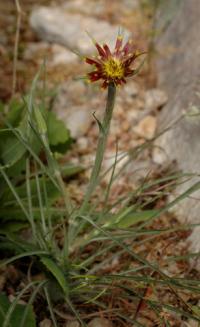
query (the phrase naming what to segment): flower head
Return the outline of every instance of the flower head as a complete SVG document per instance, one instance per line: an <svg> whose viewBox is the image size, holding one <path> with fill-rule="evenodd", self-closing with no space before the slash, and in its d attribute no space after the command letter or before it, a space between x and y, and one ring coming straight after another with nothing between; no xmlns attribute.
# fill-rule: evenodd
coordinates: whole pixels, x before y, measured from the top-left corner
<svg viewBox="0 0 200 327"><path fill-rule="evenodd" d="M98 52L97 56L92 58L86 57L85 62L93 66L95 69L87 74L88 80L91 82L95 82L99 80L103 80L102 88L106 88L110 83L114 83L116 85L121 85L126 82L126 78L135 75L137 70L133 69L132 65L137 57L143 53L139 53L133 48L132 40L128 40L123 46L123 38L121 34L118 34L114 50L112 53L107 44L100 46L94 39L93 41Z"/></svg>

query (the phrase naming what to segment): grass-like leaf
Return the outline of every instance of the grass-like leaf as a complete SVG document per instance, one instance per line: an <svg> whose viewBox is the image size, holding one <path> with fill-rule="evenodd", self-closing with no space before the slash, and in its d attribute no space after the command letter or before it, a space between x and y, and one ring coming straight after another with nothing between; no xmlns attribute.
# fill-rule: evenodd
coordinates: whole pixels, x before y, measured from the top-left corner
<svg viewBox="0 0 200 327"><path fill-rule="evenodd" d="M54 260L47 256L41 256L40 259L41 261L47 269L54 277L57 281L63 291L66 296L68 295L69 289L66 277L61 269L56 263Z"/></svg>

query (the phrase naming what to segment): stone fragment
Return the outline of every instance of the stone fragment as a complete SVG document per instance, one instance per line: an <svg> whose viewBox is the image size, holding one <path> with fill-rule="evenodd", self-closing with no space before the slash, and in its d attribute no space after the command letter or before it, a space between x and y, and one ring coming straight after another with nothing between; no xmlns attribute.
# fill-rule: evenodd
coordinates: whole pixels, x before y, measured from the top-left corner
<svg viewBox="0 0 200 327"><path fill-rule="evenodd" d="M79 137L77 141L78 150L83 152L87 150L89 145L88 138L86 137Z"/></svg>
<svg viewBox="0 0 200 327"><path fill-rule="evenodd" d="M154 137L157 123L156 117L149 115L148 115L141 120L137 126L133 128L133 130L138 136L143 137L146 139L151 139Z"/></svg>
<svg viewBox="0 0 200 327"><path fill-rule="evenodd" d="M77 81L69 80L68 82L61 84L57 92L56 103L56 105L62 108L64 108L70 105L79 105L84 104L87 99L88 93L88 87L81 81Z"/></svg>
<svg viewBox="0 0 200 327"><path fill-rule="evenodd" d="M159 109L164 106L167 102L168 98L165 92L159 89L151 89L147 91L146 90L145 97L145 109L149 111L153 111L157 109Z"/></svg>
<svg viewBox="0 0 200 327"><path fill-rule="evenodd" d="M102 318L94 318L93 320L89 322L88 327L111 327L113 326L111 322L109 320Z"/></svg>
<svg viewBox="0 0 200 327"><path fill-rule="evenodd" d="M106 156L104 161L103 164L104 171L107 172L104 178L105 183L109 183L112 175L113 168L115 164L116 158L116 153L114 152L106 153ZM127 153L127 155L123 154L118 154L117 156L117 160L115 168L115 174L116 174L122 169L123 169L130 159L130 158Z"/></svg>
<svg viewBox="0 0 200 327"><path fill-rule="evenodd" d="M38 35L42 39L46 41L56 43L64 46L70 49L76 50L82 53L89 53L94 51L94 47L93 43L89 38L86 32L87 31L100 43L106 42L113 46L118 32L118 27L112 25L107 22L102 20L98 20L94 18L83 16L79 14L74 14L66 12L61 8L57 7L39 7L32 11L30 18L30 24L33 29ZM130 33L125 29L125 37L129 36Z"/></svg>
<svg viewBox="0 0 200 327"><path fill-rule="evenodd" d="M157 164L161 165L165 163L166 162L170 163L169 162L169 157L166 153L163 147L161 148L158 146L157 146L153 149L153 161ZM158 145L159 143L159 141L156 141L156 144Z"/></svg>
<svg viewBox="0 0 200 327"><path fill-rule="evenodd" d="M67 49L63 46L56 44L50 44L47 42L36 42L34 43L29 43L29 44L24 54L24 58L29 60L34 58L41 58L41 62L43 61L46 56L47 54L48 56L47 66L55 66L61 64L69 64L76 63L78 60L78 56L76 55L71 51Z"/></svg>
<svg viewBox="0 0 200 327"><path fill-rule="evenodd" d="M158 165L157 165L150 160L146 159L136 160L133 161L127 166L126 171L128 174L129 178L133 184L134 185L139 187L143 181L148 177L146 176L150 177L157 169L158 171Z"/></svg>
<svg viewBox="0 0 200 327"><path fill-rule="evenodd" d="M73 81L70 81L62 84L58 90L57 96L54 102L53 109L56 114L58 118L62 120L70 130L73 138L77 138L85 135L94 119L93 114L98 108L100 104L100 97L97 98L95 91L91 90L88 86L81 81Z"/></svg>
<svg viewBox="0 0 200 327"><path fill-rule="evenodd" d="M52 58L49 65L54 66L62 64L69 64L76 63L78 60L78 56L71 51L60 45L56 44L55 44L51 46Z"/></svg>
<svg viewBox="0 0 200 327"><path fill-rule="evenodd" d="M92 113L88 111L88 107L86 106L74 106L72 111L69 113L67 110L65 114L63 113L62 117L58 117L60 118L64 121L69 129L70 129L71 135L73 138L77 138L85 134L88 130L90 126L92 119Z"/></svg>

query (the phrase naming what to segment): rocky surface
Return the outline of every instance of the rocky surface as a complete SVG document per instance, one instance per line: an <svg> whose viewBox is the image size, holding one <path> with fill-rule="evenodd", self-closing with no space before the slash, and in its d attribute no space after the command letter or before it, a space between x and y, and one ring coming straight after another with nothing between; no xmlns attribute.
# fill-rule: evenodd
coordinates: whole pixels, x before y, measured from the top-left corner
<svg viewBox="0 0 200 327"><path fill-rule="evenodd" d="M161 36L158 42L158 48L160 53L160 57L158 61L159 85L161 88L166 90L169 96L169 101L161 113L158 125L160 132L182 117L173 127L160 138L157 143L164 151L155 151L154 156L155 161L161 163L174 160L177 162L178 168L185 172L196 173L196 177L178 187L177 193L182 193L195 182L199 181L200 163L200 144L199 140L200 136L200 63L199 59L200 55L200 45L199 38L200 22L199 18L200 14L200 0L181 0L178 5L178 10L165 31ZM200 203L199 199L200 195L200 191L196 191L192 198L188 198L181 202L176 211L182 222L193 223L200 223ZM192 247L193 251L200 251L200 228L196 228L191 235ZM163 12L160 19L167 14ZM171 5L175 0L170 0Z"/></svg>
<svg viewBox="0 0 200 327"><path fill-rule="evenodd" d="M138 125L134 127L134 132L141 137L143 137L147 139L152 139L154 136L156 128L157 122L156 117L149 115L147 115L140 121Z"/></svg>
<svg viewBox="0 0 200 327"><path fill-rule="evenodd" d="M104 6L103 2L95 1L91 1L87 2L87 6L85 0L72 0L74 1L70 1L64 2L63 7L68 11L66 12L75 13L79 13L89 15L93 14L93 16L98 15L100 15L104 13Z"/></svg>
<svg viewBox="0 0 200 327"><path fill-rule="evenodd" d="M92 2L85 0L76 0L62 3L60 7L41 7L34 9L30 17L30 23L34 31L43 41L35 44L31 44L25 53L28 58L41 52L47 54L49 58L48 63L48 67L52 68L61 65L61 69L68 69L68 67L74 65L73 77L79 75L80 60L79 62L68 49L74 49L84 53L93 52L95 47L84 30L91 32L92 36L100 42L107 42L112 46L117 34L118 28L117 24L111 24L104 18L108 9L106 1L102 1ZM150 139L154 136L156 125L156 118L154 115L158 107L161 107L166 101L166 97L164 93L158 89L149 90L144 92L138 82L134 80L130 80L123 88L118 90L118 94L111 127L111 133L105 160L103 167L105 171L112 167L115 160L116 140L118 140L119 151L123 153L133 147L137 146ZM81 80L79 81L68 78L66 82L60 82L53 105L53 109L61 120L65 122L70 131L73 138L76 139L78 152L80 156L81 163L87 167L93 163L94 157L92 154L95 150L97 139L98 129L93 113L99 118L101 118L105 102L106 92L99 92L99 88L94 86L89 86ZM126 0L126 5L122 5L118 4L118 12L120 8L124 10L122 15L130 15L133 11L139 9L139 2ZM119 160L116 168L116 172L120 171L130 158L127 154L123 160ZM125 38L131 34L131 28L124 30ZM105 176L104 180L107 184L111 175L111 168L110 172ZM128 164L125 174L127 176L131 173ZM86 173L88 179L91 172L89 168ZM145 173L151 167L147 163ZM132 182L137 179L133 173ZM51 76L56 76L54 71ZM118 160L121 155L119 152ZM39 56L41 62L42 56Z"/></svg>
<svg viewBox="0 0 200 327"><path fill-rule="evenodd" d="M168 99L166 92L162 91L164 90L156 89L149 89L151 90L147 90L145 94L145 108L146 110L152 112L150 111L155 111L156 109L160 109L167 103Z"/></svg>
<svg viewBox="0 0 200 327"><path fill-rule="evenodd" d="M31 27L33 28L40 38L46 41L55 43L63 45L69 49L78 51L82 54L85 53L89 53L93 51L93 43L88 41L88 36L86 32L91 33L92 37L96 39L99 42L105 42L106 39L108 43L114 46L114 44L118 30L118 26L114 26L107 22L103 20L98 19L91 17L84 16L78 13L74 14L70 13L66 10L57 7L53 8L47 7L39 7L34 10L31 15L30 20ZM127 30L124 30L126 36L130 35Z"/></svg>
<svg viewBox="0 0 200 327"><path fill-rule="evenodd" d="M47 62L48 66L53 67L59 65L68 65L72 64L77 63L78 59L77 55L76 55L71 51L67 49L63 46L57 44L53 44L51 45L47 42L31 42L33 43L29 43L29 45L26 49L24 53L24 57L26 60L30 60L34 57L38 58L41 65L44 60L44 57L47 57L47 54L49 54L49 59Z"/></svg>
<svg viewBox="0 0 200 327"><path fill-rule="evenodd" d="M91 89L87 84L82 81L71 81L61 84L57 91L57 96L53 106L53 109L61 120L65 122L66 126L70 129L72 137L76 139L86 134L91 124L94 120L93 114L99 107L101 103L97 97L96 92L91 90Z"/></svg>

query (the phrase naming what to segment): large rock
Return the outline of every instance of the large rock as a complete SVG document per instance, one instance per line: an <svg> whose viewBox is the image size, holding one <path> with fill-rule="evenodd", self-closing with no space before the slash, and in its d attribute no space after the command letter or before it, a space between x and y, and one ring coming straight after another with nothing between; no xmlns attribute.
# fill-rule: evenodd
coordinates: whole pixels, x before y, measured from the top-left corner
<svg viewBox="0 0 200 327"><path fill-rule="evenodd" d="M95 0L96 1L86 0L68 0L70 1L65 1L63 4L63 6L68 12L73 13L79 13L88 15L92 15L94 16L99 15L103 16L105 8L105 4L101 1Z"/></svg>
<svg viewBox="0 0 200 327"><path fill-rule="evenodd" d="M30 42L25 50L24 54L24 58L27 60L31 60L34 58L38 63L42 64L44 61L44 57L48 58L47 62L49 67L54 67L58 65L72 65L77 63L78 59L77 55L72 52L65 47L57 44L50 45L48 42Z"/></svg>
<svg viewBox="0 0 200 327"><path fill-rule="evenodd" d="M118 27L112 25L105 21L96 19L91 17L84 16L80 14L73 14L68 12L62 8L56 7L40 7L35 9L32 13L30 17L30 23L32 28L33 28L40 38L46 41L55 43L63 45L70 49L78 51L82 53L89 53L94 51L94 45L90 41L86 32L87 30L99 43L105 42L110 44L114 46L114 44L118 30ZM127 30L124 30L126 37L130 35Z"/></svg>
<svg viewBox="0 0 200 327"><path fill-rule="evenodd" d="M178 1L172 0L168 0L169 10L176 1L177 9L176 11L168 22L168 26L160 38L157 45L160 53L158 63L159 87L167 91L169 98L168 103L161 112L158 126L160 131L164 130L168 126L175 122L180 116L184 117L178 122L158 140L158 145L165 151L155 151L154 158L157 162L162 163L167 160L175 160L182 171L200 174L200 75L200 38L199 34L200 28L200 0L184 0ZM193 223L200 223L200 191L193 193L193 198L188 198L181 202L176 211L182 222ZM191 245L193 251L200 251L200 227L193 230L191 237L192 245ZM200 178L196 177L178 187L177 193L182 193L195 182ZM165 12L161 14L161 19L166 13L167 5L165 5Z"/></svg>

